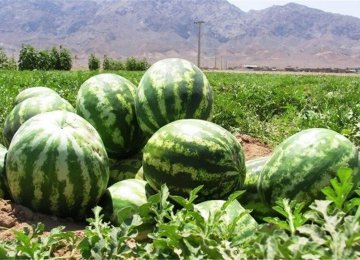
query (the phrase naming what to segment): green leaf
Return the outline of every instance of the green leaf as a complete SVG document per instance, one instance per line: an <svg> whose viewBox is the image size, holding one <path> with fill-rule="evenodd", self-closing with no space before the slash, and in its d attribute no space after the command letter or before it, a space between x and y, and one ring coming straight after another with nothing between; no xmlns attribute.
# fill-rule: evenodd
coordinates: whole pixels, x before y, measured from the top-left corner
<svg viewBox="0 0 360 260"><path fill-rule="evenodd" d="M322 189L322 191L326 197L326 199L332 201L337 209L344 210L351 208L350 206L346 206L345 203L349 197L349 196L353 189L354 185L352 181L352 169L348 168L340 168L337 172L337 177L331 179L330 183L331 185L326 187Z"/></svg>

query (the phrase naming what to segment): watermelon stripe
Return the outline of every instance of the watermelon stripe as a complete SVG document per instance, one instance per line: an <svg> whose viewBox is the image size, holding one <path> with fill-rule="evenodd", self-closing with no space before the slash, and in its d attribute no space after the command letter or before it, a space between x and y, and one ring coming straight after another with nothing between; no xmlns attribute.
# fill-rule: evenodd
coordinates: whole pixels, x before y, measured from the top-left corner
<svg viewBox="0 0 360 260"><path fill-rule="evenodd" d="M164 99L162 95L161 96L162 86L158 87L154 81L150 79L151 83L147 85L148 87L144 89L144 94L146 98L147 102L151 102L153 106L144 106L144 109L151 111L152 116L156 118L156 122L154 120L154 124L155 122L156 124L157 129L158 128L163 125L167 124L166 115L166 109L165 104L166 96Z"/></svg>
<svg viewBox="0 0 360 260"><path fill-rule="evenodd" d="M195 66L193 66L193 69L195 73L193 75L194 79L192 96L191 97L191 101L188 103L193 105L187 107L187 112L186 116L187 118L191 118L194 114L196 118L202 118L207 119L209 118L209 114L205 114L210 112L207 111L212 110L212 105L208 103L212 103L212 95L208 96L208 92L212 94L212 90L210 89L200 87L203 86L208 86L209 84L208 80L207 80L205 75ZM199 115L199 112L203 112L201 113ZM207 98L202 98L205 97Z"/></svg>
<svg viewBox="0 0 360 260"><path fill-rule="evenodd" d="M152 132L152 129L158 129L159 127L152 115L151 111L148 109L146 109L145 104L148 102L145 96L143 88L138 88L135 105L136 113L138 120L138 122L141 128L145 133ZM146 81L146 75L144 75L140 82L142 85L142 81ZM138 119L141 118L141 120Z"/></svg>

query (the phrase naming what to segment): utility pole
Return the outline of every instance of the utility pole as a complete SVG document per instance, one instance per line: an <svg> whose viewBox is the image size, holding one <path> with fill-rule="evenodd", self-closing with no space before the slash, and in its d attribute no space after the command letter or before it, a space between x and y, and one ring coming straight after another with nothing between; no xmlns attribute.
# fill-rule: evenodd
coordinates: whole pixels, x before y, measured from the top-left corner
<svg viewBox="0 0 360 260"><path fill-rule="evenodd" d="M200 59L201 51L201 25L205 22L203 21L195 21L194 24L198 24L198 50L197 65L200 69L201 63L200 65L201 57Z"/></svg>

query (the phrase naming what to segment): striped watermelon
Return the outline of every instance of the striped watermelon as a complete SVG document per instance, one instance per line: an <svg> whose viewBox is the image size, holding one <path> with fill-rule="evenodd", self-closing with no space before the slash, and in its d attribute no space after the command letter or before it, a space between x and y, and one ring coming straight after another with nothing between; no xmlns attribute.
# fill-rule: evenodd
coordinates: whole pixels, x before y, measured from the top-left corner
<svg viewBox="0 0 360 260"><path fill-rule="evenodd" d="M147 183L142 180L130 179L126 179L118 182L110 186L106 191L100 200L99 205L103 208L103 212L106 219L110 220L113 225L117 226L126 220L130 219L134 214L140 214L140 207L147 203ZM147 238L147 234L153 229L154 224L151 220L149 223L145 223L138 227L138 233L137 240L141 240Z"/></svg>
<svg viewBox="0 0 360 260"><path fill-rule="evenodd" d="M20 103L15 106L9 114L6 119L3 130L4 142L7 147L9 146L12 139L14 135L21 125L26 121L32 117L38 114L51 111L59 110L63 110L71 112L75 112L75 109L71 105L71 104L64 99L55 95L51 95L46 97L41 96L28 98L24 100Z"/></svg>
<svg viewBox="0 0 360 260"><path fill-rule="evenodd" d="M95 206L101 196L106 189L109 177L108 157L102 141L98 133L89 123L79 116L73 113L64 111L54 111L37 115L27 121L21 126L11 142L6 159L6 174L10 192L15 202L37 211L63 217L73 217L77 219L82 219L90 209Z"/></svg>
<svg viewBox="0 0 360 260"><path fill-rule="evenodd" d="M223 128L213 123L207 121L196 119L183 119L172 122L161 128L151 137L144 148L143 161L143 172L144 178L154 190L159 190L163 184L166 184L171 194L178 195L187 196L191 190L200 185L204 185L204 188L198 193L202 200L213 199L223 199L243 185L245 177L245 167L243 150L241 146L234 136Z"/></svg>
<svg viewBox="0 0 360 260"><path fill-rule="evenodd" d="M239 202L235 200L230 203L225 209L225 214L221 217L222 222L220 224L227 226L233 224L234 221L236 221L236 225L234 233L238 234L234 237L230 238L231 240L235 240L237 241L247 239L251 237L257 229L258 225L254 218L250 214L246 213L244 214L245 210L240 204ZM209 221L209 220L216 212L221 210L226 201L223 200L208 200L210 201L205 201L195 205L194 207L200 212L205 221ZM236 219L243 213L243 215L238 219ZM228 230L225 227L224 230Z"/></svg>
<svg viewBox="0 0 360 260"><path fill-rule="evenodd" d="M20 103L26 99L33 97L37 97L39 96L46 97L52 95L59 97L61 96L55 91L47 87L37 86L38 87L33 87L27 88L21 91L16 97L14 102L14 106Z"/></svg>
<svg viewBox="0 0 360 260"><path fill-rule="evenodd" d="M262 202L261 197L257 189L257 185L260 174L266 162L269 160L270 156L261 157L256 159L250 160L245 162L246 170L246 176L243 188L246 192L239 198L240 204L247 209L252 210L252 215L253 215L259 218L262 217L267 216L268 212L268 208L264 207Z"/></svg>
<svg viewBox="0 0 360 260"><path fill-rule="evenodd" d="M135 101L136 107L136 111L141 129L149 136L161 127L173 121L180 119L191 118L208 120L211 119L213 107L213 98L212 89L206 77L200 69L190 62L182 59L174 58L159 61L152 65L145 73L140 81Z"/></svg>
<svg viewBox="0 0 360 260"><path fill-rule="evenodd" d="M103 140L107 151L111 157L115 158L128 156L133 154L140 150L144 145L146 140L138 124L136 116L134 100L136 93L136 88L129 80L114 74L107 73L94 76L87 80L82 84L78 93L76 103L77 113L83 117L96 128Z"/></svg>
<svg viewBox="0 0 360 260"><path fill-rule="evenodd" d="M319 128L312 128L300 132L290 137L277 146L271 157L264 166L258 181L258 189L266 205L273 205L277 199L286 197L287 198L305 202L310 202L316 199L324 198L321 189L330 184L330 179L334 178L339 167L348 167L353 169L354 181L358 184L360 180L359 167L359 154L357 148L345 137L332 130Z"/></svg>
<svg viewBox="0 0 360 260"><path fill-rule="evenodd" d="M6 178L5 160L7 152L7 150L4 146L0 144L0 198L4 198L7 196L8 190L6 183L7 183Z"/></svg>
<svg viewBox="0 0 360 260"><path fill-rule="evenodd" d="M109 186L117 182L127 179L133 179L139 170L142 166L142 151L134 155L129 158L121 159L110 159L110 177L108 185Z"/></svg>

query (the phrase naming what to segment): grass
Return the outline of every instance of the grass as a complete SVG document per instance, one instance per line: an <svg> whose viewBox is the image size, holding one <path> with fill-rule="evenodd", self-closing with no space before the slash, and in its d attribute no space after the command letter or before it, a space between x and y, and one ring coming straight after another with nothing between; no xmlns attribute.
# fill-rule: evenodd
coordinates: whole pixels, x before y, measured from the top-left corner
<svg viewBox="0 0 360 260"><path fill-rule="evenodd" d="M346 136L356 144L360 146L360 92L360 78L355 76L309 75L250 74L207 72L207 76L214 90L215 102L214 122L228 129L257 137L273 146L279 143L287 137L303 129L314 127L330 128ZM11 111L14 98L21 90L30 86L46 86L55 90L75 106L76 95L80 86L85 80L100 72L79 71L65 72L19 71L0 71L0 101L2 105L0 112L0 129L1 133L7 114ZM128 79L137 85L142 77L143 72L137 72L119 71L118 74Z"/></svg>

